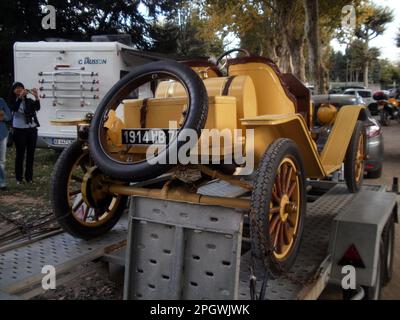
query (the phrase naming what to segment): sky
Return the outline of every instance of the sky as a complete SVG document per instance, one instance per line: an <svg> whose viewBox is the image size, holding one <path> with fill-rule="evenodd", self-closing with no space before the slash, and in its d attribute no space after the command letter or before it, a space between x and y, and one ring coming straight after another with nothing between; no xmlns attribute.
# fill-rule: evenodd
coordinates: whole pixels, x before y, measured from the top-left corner
<svg viewBox="0 0 400 320"><path fill-rule="evenodd" d="M379 36L371 41L370 42L370 47L376 47L380 49L381 53L381 58L386 58L393 62L400 62L400 48L396 47L395 37L399 31L400 25L400 0L373 0L374 3L380 6L386 6L392 9L394 14L394 18L393 22L387 25L386 30L383 35ZM344 51L345 45L340 45L336 40L332 40L331 44L336 51Z"/></svg>

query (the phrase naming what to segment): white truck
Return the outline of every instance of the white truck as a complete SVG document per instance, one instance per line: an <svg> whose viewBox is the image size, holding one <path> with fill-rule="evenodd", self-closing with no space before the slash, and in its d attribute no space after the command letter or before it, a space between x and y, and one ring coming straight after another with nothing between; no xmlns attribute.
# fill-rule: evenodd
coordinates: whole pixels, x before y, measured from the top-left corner
<svg viewBox="0 0 400 320"><path fill-rule="evenodd" d="M56 126L49 123L53 120L84 118L87 113L94 112L99 102L107 92L119 79L136 66L160 59L159 56L144 53L118 42L41 42L15 42L14 47L14 79L23 83L26 88L30 89L35 87L39 89L41 101L41 110L37 113L40 124L38 135L38 147L59 149L64 147L76 139L76 127ZM148 96L149 87L142 87L137 94L143 97Z"/></svg>

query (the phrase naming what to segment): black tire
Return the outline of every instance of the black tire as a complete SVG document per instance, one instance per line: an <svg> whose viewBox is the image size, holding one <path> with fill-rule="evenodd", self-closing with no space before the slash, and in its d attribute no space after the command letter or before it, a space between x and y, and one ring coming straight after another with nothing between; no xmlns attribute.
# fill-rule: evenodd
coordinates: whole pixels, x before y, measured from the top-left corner
<svg viewBox="0 0 400 320"><path fill-rule="evenodd" d="M81 223L74 217L71 206L68 200L68 186L70 174L73 169L75 163L81 158L84 151L82 141L75 141L62 152L56 163L53 173L51 184L51 189L50 193L52 206L55 217L64 230L74 236L85 239L90 239L101 235L109 231L117 223L126 207L127 197L120 197L117 207L111 217L98 226L88 226ZM90 155L86 152L88 157Z"/></svg>
<svg viewBox="0 0 400 320"><path fill-rule="evenodd" d="M364 291L365 295L363 300L380 300L383 286L383 282L384 278L383 279L384 269L384 247L383 242L382 240L380 246L379 259L377 265L377 270L376 279L375 283L373 287L369 287L363 286Z"/></svg>
<svg viewBox="0 0 400 320"><path fill-rule="evenodd" d="M382 234L382 238L384 246L384 259L383 282L383 286L385 286L389 283L392 278L393 274L394 253L395 239L395 225L394 216L392 215L389 219L383 230Z"/></svg>
<svg viewBox="0 0 400 320"><path fill-rule="evenodd" d="M295 143L289 139L280 138L270 145L260 162L251 197L250 226L252 253L255 262L260 268L269 270L272 276L277 277L286 272L292 267L297 256L302 235L306 210L306 197L304 168L299 150ZM296 168L299 186L299 207L297 231L295 229L291 248L283 259L277 259L274 253L275 249L269 230L270 223L269 218L271 201L273 201L273 190L279 167L283 159L290 157Z"/></svg>
<svg viewBox="0 0 400 320"><path fill-rule="evenodd" d="M383 171L382 167L377 170L368 172L367 174L367 178L372 179L377 179L381 177L382 175L382 171Z"/></svg>
<svg viewBox="0 0 400 320"><path fill-rule="evenodd" d="M364 126L362 121L357 121L349 145L347 149L346 156L344 164L344 176L347 187L349 192L354 193L359 191L363 182L364 170L365 161L362 161L361 175L357 176L358 174L356 168L357 153L358 149L359 141L362 136L364 144L364 154L366 150L366 134Z"/></svg>
<svg viewBox="0 0 400 320"><path fill-rule="evenodd" d="M390 126L390 116L388 112L384 110L383 109L380 113L380 123L384 126Z"/></svg>
<svg viewBox="0 0 400 320"><path fill-rule="evenodd" d="M169 164L159 164L164 162L169 151L176 153L185 142L175 138L166 148L153 158L155 164L151 164L147 161L142 161L135 163L123 163L109 157L103 149L101 142L101 134L103 118L110 107L118 104L119 97L134 88L153 79L153 75L157 74L159 79L166 77L173 77L185 87L188 94L189 103L184 122L178 133L178 139L183 129L192 129L196 131L199 136L206 122L208 110L208 97L204 84L197 74L190 68L182 64L171 61L161 61L147 64L139 67L128 74L115 84L101 101L97 109L90 126L89 139L90 152L92 157L100 169L107 175L115 179L123 181L141 181L156 177L168 171L173 165Z"/></svg>

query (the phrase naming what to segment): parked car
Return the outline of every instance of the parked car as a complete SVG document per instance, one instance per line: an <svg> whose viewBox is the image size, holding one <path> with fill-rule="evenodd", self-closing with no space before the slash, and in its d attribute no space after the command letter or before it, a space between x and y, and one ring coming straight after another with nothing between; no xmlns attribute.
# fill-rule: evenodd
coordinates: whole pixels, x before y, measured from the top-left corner
<svg viewBox="0 0 400 320"><path fill-rule="evenodd" d="M398 94L399 96L400 90L399 88L393 88L391 89L390 89L388 94L389 98L397 98Z"/></svg>
<svg viewBox="0 0 400 320"><path fill-rule="evenodd" d="M364 86L350 85L346 86L338 87L330 89L328 93L331 94L343 94L344 91L348 89L367 89Z"/></svg>
<svg viewBox="0 0 400 320"><path fill-rule="evenodd" d="M367 138L367 152L368 158L366 162L365 169L368 178L378 178L382 175L384 147L382 131L381 126L377 120L373 118L369 110L367 108L368 119L365 123ZM332 95L317 95L312 97L314 105L314 115L316 115L318 109L321 104L326 104L328 103L338 108L339 108L345 105L365 104L360 95L336 94Z"/></svg>
<svg viewBox="0 0 400 320"><path fill-rule="evenodd" d="M372 103L375 103L375 101L372 96L372 91L367 89L346 89L343 93L343 94L350 95L359 95L364 101L367 106L368 106Z"/></svg>

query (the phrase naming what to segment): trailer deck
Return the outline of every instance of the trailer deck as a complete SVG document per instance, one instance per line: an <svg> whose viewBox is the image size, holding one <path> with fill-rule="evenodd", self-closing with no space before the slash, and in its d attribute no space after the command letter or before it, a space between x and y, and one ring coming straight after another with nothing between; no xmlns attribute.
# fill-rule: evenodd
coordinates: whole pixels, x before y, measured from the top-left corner
<svg viewBox="0 0 400 320"><path fill-rule="evenodd" d="M125 245L127 237L129 244L128 219L123 218L113 230L101 238L89 241L80 240L64 233L15 249L0 254L0 293L0 298L7 299L10 295L17 296L28 289L39 285L43 276L41 272L43 265L54 265L57 275L72 269L80 264L100 258L114 266L125 266L130 257ZM310 193L309 198L316 201L308 203L307 211L301 248L295 264L287 276L275 279L269 278L266 284L266 299L317 299L329 281L332 266L329 251L329 245L333 219L350 204L356 195L348 193L345 184L337 184L317 182L311 190L317 191L317 195ZM250 291L251 261L249 252L245 250L248 239L242 237L241 229L238 239L245 245L239 246L242 254L238 262L238 268L235 298L242 300L251 299ZM203 194L237 197L245 193L238 187L233 187L222 181L218 181L201 190ZM259 293L265 273L256 269L254 273L257 283L255 292ZM361 191L384 191L384 187L377 185L365 185ZM133 285L125 280L125 287ZM246 220L243 227L246 228Z"/></svg>

